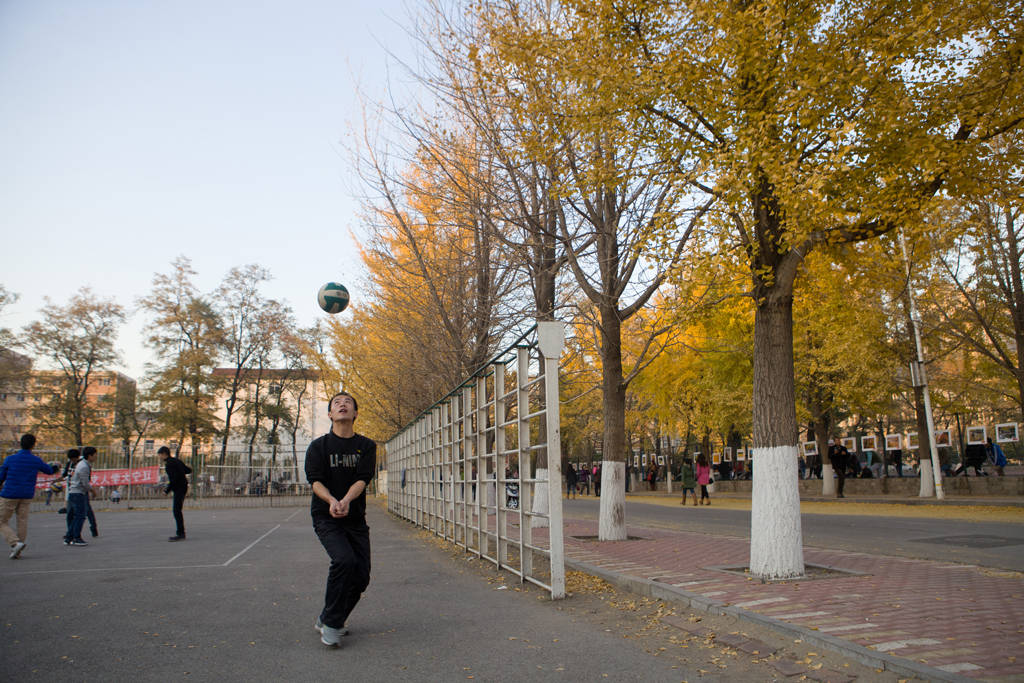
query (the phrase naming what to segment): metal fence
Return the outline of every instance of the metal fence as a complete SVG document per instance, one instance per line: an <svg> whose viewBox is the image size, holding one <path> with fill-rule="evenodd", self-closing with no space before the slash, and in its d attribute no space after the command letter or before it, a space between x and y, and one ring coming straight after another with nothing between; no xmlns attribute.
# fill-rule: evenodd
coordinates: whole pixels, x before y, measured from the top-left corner
<svg viewBox="0 0 1024 683"><path fill-rule="evenodd" d="M554 600L565 596L565 582L561 492L558 363L564 339L563 325L557 322L541 322L387 442L388 510L485 559L549 591ZM546 466L536 467L539 458Z"/></svg>

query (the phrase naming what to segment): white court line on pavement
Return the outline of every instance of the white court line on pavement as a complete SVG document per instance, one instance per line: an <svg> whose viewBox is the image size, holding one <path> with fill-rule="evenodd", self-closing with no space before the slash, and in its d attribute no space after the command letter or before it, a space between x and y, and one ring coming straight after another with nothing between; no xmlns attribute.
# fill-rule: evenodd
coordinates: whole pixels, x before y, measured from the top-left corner
<svg viewBox="0 0 1024 683"><path fill-rule="evenodd" d="M734 607L747 608L767 604L782 602L788 602L789 599L784 597L772 597L774 598L769 598L733 604Z"/></svg>
<svg viewBox="0 0 1024 683"><path fill-rule="evenodd" d="M265 538L282 526L278 524L250 544L222 565L220 566L226 567L230 565L233 561L237 559Z"/></svg>
<svg viewBox="0 0 1024 683"><path fill-rule="evenodd" d="M928 645L939 644L941 641L927 638L922 638L918 639L910 639L881 643L869 646L877 651L886 652L911 646L920 645Z"/></svg>
<svg viewBox="0 0 1024 683"><path fill-rule="evenodd" d="M291 521L291 520L294 516L300 512L304 512L305 508L301 508L295 511L284 520L286 522Z"/></svg>
<svg viewBox="0 0 1024 683"><path fill-rule="evenodd" d="M30 571L24 572L12 572L5 574L9 576L26 575L36 575L66 573L88 573L118 571L174 570L197 568L207 568L226 567L280 527L278 524L255 540L234 556L225 562L220 564L177 565L171 566L112 567L64 569Z"/></svg>

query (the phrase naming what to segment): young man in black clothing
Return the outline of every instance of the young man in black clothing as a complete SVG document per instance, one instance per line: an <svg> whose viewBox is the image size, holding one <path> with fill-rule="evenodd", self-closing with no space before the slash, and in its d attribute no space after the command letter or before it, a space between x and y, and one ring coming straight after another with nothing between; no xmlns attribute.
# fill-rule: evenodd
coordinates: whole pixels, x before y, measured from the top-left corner
<svg viewBox="0 0 1024 683"><path fill-rule="evenodd" d="M834 470L837 481L837 498L844 498L844 485L846 476L846 472L849 465L849 452L837 439L829 439L828 455L831 464Z"/></svg>
<svg viewBox="0 0 1024 683"><path fill-rule="evenodd" d="M167 539L172 542L180 541L186 539L182 510L188 487L188 482L186 475L192 472L191 468L177 458L171 456L169 447L163 446L158 450L158 456L164 463L168 479L168 484L165 489L165 494L173 493L172 510L176 525L176 534Z"/></svg>
<svg viewBox="0 0 1024 683"><path fill-rule="evenodd" d="M332 423L331 431L313 441L307 449L305 464L306 476L312 487L311 513L315 532L331 560L327 581L324 606L315 624L325 646L334 647L339 646L341 636L347 635L346 620L358 602L370 579L370 548L369 529L365 520L366 499L364 491L374 475L376 466L376 443L370 439L354 432L354 424L358 410L356 399L346 392L340 392L332 397L328 405L328 414Z"/></svg>

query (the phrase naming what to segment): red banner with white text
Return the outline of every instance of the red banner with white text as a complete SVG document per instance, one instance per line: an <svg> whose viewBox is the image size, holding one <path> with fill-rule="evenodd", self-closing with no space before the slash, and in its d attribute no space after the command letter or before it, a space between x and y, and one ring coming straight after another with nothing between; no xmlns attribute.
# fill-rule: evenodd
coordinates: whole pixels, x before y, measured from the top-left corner
<svg viewBox="0 0 1024 683"><path fill-rule="evenodd" d="M160 469L159 465L139 468L129 469L117 469L93 470L91 476L91 485L96 486L116 486L132 484L159 484ZM37 478L36 489L47 489L55 480L60 479L60 475L41 475Z"/></svg>

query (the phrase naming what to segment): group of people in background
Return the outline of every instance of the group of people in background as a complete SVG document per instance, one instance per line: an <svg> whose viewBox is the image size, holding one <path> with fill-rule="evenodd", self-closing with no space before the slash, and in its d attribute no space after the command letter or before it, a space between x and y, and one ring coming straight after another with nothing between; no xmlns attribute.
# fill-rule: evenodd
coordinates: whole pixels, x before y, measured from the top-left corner
<svg viewBox="0 0 1024 683"><path fill-rule="evenodd" d="M66 517L66 532L64 538L64 545L73 546L85 546L89 544L81 537L86 520L88 520L92 537L97 537L99 533L95 515L90 502L94 492L91 482L92 464L96 454L96 449L90 446L84 448L80 453L78 449L70 449L67 453L67 461L62 476L66 486L66 502L64 510Z"/></svg>
<svg viewBox="0 0 1024 683"><path fill-rule="evenodd" d="M711 468L706 455L699 452L693 460L684 459L681 469L682 497L681 502L685 507L688 493L692 497L694 506L701 505L711 505L708 487L713 482ZM696 486L700 486L700 498L698 499L696 493Z"/></svg>
<svg viewBox="0 0 1024 683"><path fill-rule="evenodd" d="M717 465L711 465L706 455L697 452L693 459L685 458L679 470L671 469L673 479L682 483L682 505L686 504L688 493L693 496L693 505L711 504L707 486L716 478L720 480L751 478L753 468L744 466L744 462L723 460ZM845 479L850 478L878 478L883 476L883 468L890 464L896 477L904 477L903 451L898 449L886 451L886 459L877 459L874 452L868 452L868 462L864 464L837 439L828 440L827 461L832 467L837 486L837 497L844 497ZM987 438L987 444L968 444L959 467L947 464L942 467L945 476L967 475L967 468L973 468L977 476L988 476L983 468L987 464L991 465L999 476L1004 476L1007 459L1000 445ZM594 480L594 494L600 496L600 465L580 465L578 469L570 461L566 473L567 497L574 497L583 492L590 494L590 482ZM636 468L626 462L626 492L630 491L630 482L634 471L648 485L651 491L657 490L657 483L670 474L664 465L660 466L652 460L643 468ZM798 476L802 479L823 478L823 460L822 455L814 454L805 459L801 454L798 461ZM701 488L701 498L696 497L696 486Z"/></svg>
<svg viewBox="0 0 1024 683"><path fill-rule="evenodd" d="M692 460L686 458L678 473L683 489L683 497L682 504L686 504L688 492L693 496L693 505L710 505L710 496L708 487L713 480L712 469L707 457L699 452ZM596 463L591 466L582 464L578 467L570 461L565 470L566 493L568 498L573 498L585 492L589 495L592 481L594 495L599 497L601 489L601 465ZM660 479L658 466L652 461L645 470L641 470L644 479L649 485L651 490L656 490L657 483ZM633 468L627 463L626 470L626 491L629 491ZM700 486L701 495L698 500L696 493L696 486Z"/></svg>
<svg viewBox="0 0 1024 683"><path fill-rule="evenodd" d="M868 461L865 465L837 439L830 439L826 455L827 461L832 467L836 477L849 478L877 478L882 476L884 461L875 458L874 452L868 452ZM824 459L818 453L807 457L800 456L798 462L798 476L802 479L822 479ZM889 450L887 454L889 464L893 467L896 477L903 477L903 455L901 450Z"/></svg>
<svg viewBox="0 0 1024 683"><path fill-rule="evenodd" d="M969 467L974 469L976 476L989 476L983 468L986 463L992 465L999 477L1006 475L1004 469L1007 464L1006 456L998 443L993 443L992 438L987 438L986 444L968 444L965 450L964 457L958 467L954 469L951 465L944 467L944 475L954 477L961 473L968 477L967 468Z"/></svg>
<svg viewBox="0 0 1024 683"><path fill-rule="evenodd" d="M852 453L837 439L830 439L826 456L837 480L837 489L838 497L843 497L845 478L880 478L889 465L897 478L904 477L903 451L899 449L888 450L884 459L876 459L874 452L868 452L868 463L862 463L856 454ZM1001 447L988 438L986 444L968 444L959 466L948 463L942 465L943 474L952 478L963 472L966 477L968 468L972 468L977 476L989 476L983 469L986 464L991 465L999 476L1004 476L1007 459ZM818 455L813 455L806 459L799 457L799 477L803 479L822 478L823 459ZM910 476L917 476L915 470Z"/></svg>
<svg viewBox="0 0 1024 683"><path fill-rule="evenodd" d="M591 466L581 464L578 469L570 462L567 468L565 477L568 497L573 498L583 493L590 494L592 483L594 495L599 497L601 489L601 465L596 463Z"/></svg>
<svg viewBox="0 0 1024 683"><path fill-rule="evenodd" d="M92 466L98 449L88 445L81 450L69 448L62 472L59 463L47 463L31 452L38 442L33 434L24 434L20 440L21 450L5 458L0 466L0 532L11 548L10 559L18 559L27 545L29 507L36 494L37 477L40 473L50 475L60 473L60 477L49 485L46 500L48 505L54 492L65 491L65 505L59 512L67 517L63 545L80 547L89 545L81 536L87 520L92 537L99 537L99 529L90 501L95 491L92 481ZM192 471L185 463L171 456L169 448L165 446L158 449L158 456L164 464L168 479L165 493L174 493L172 510L176 525L176 533L168 539L174 541L185 540L185 533L182 509L188 486L186 475ZM16 517L16 531L8 524L12 517Z"/></svg>

